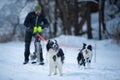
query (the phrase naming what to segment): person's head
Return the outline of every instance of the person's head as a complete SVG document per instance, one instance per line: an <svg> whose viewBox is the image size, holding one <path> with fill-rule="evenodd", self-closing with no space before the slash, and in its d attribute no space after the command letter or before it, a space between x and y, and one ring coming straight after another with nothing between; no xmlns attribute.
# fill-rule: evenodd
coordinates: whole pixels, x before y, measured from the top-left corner
<svg viewBox="0 0 120 80"><path fill-rule="evenodd" d="M40 5L36 5L34 9L35 12L38 16L41 12L41 6Z"/></svg>

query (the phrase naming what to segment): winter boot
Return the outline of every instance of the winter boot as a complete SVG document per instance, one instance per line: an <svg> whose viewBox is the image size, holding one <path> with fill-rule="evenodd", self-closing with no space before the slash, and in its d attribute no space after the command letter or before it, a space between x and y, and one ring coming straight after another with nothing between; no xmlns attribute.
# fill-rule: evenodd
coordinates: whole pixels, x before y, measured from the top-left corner
<svg viewBox="0 0 120 80"><path fill-rule="evenodd" d="M25 60L23 63L23 64L27 64L29 60Z"/></svg>

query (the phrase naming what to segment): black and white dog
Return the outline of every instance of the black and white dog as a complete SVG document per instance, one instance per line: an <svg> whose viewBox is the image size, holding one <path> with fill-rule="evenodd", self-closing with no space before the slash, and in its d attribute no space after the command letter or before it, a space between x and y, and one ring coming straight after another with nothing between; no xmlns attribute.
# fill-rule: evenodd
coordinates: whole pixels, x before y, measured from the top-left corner
<svg viewBox="0 0 120 80"><path fill-rule="evenodd" d="M47 51L47 58L49 65L49 76L51 76L52 72L53 74L53 71L55 76L57 74L57 70L56 70L57 68L61 77L62 75L62 65L64 61L64 54L62 49L60 48L59 47L59 46L56 40L49 40L47 43L46 47Z"/></svg>
<svg viewBox="0 0 120 80"><path fill-rule="evenodd" d="M90 66L90 65L92 58L92 46L90 45L86 45L88 44L83 43L83 47L80 51L77 57L77 59L78 65L82 66L82 64L85 68L89 68Z"/></svg>

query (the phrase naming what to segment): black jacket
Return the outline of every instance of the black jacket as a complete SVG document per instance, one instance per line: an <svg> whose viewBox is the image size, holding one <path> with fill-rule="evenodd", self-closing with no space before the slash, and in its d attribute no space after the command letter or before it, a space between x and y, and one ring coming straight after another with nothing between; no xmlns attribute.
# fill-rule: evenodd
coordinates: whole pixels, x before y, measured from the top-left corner
<svg viewBox="0 0 120 80"><path fill-rule="evenodd" d="M48 27L49 25L48 21L45 16L43 12L39 15L34 14L36 13L35 12L32 12L28 13L28 14L25 19L24 24L25 26L31 28L29 29L33 29L34 26L42 26L42 28ZM38 19L36 24L36 18L38 15Z"/></svg>

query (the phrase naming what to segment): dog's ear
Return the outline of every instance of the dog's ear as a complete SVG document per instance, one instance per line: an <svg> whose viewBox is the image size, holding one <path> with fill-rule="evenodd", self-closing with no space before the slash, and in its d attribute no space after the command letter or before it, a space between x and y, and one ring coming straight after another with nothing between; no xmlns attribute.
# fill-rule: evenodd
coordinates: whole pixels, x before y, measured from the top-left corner
<svg viewBox="0 0 120 80"><path fill-rule="evenodd" d="M88 49L92 51L92 45L88 45L87 48Z"/></svg>
<svg viewBox="0 0 120 80"><path fill-rule="evenodd" d="M85 49L87 45L86 43L83 43L83 48L81 49Z"/></svg>
<svg viewBox="0 0 120 80"><path fill-rule="evenodd" d="M57 45L57 48L59 48L59 46L57 42L57 40L55 40L55 44Z"/></svg>
<svg viewBox="0 0 120 80"><path fill-rule="evenodd" d="M50 39L49 38L48 43L50 43Z"/></svg>
<svg viewBox="0 0 120 80"><path fill-rule="evenodd" d="M54 40L56 44L57 44L57 40Z"/></svg>
<svg viewBox="0 0 120 80"><path fill-rule="evenodd" d="M83 46L86 46L88 44L84 43L83 42Z"/></svg>

